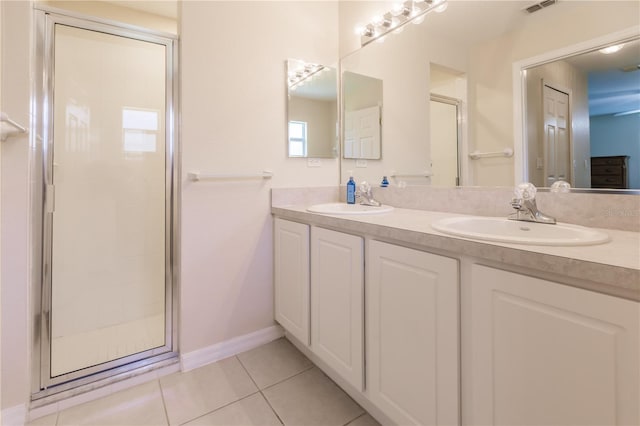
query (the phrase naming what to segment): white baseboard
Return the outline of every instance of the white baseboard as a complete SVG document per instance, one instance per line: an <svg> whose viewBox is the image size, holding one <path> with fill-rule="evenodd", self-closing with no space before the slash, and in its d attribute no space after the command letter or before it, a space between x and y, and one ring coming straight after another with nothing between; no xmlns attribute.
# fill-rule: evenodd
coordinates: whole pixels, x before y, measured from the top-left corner
<svg viewBox="0 0 640 426"><path fill-rule="evenodd" d="M22 426L25 424L27 411L25 404L19 405L3 409L0 414L0 424L3 426Z"/></svg>
<svg viewBox="0 0 640 426"><path fill-rule="evenodd" d="M210 346L187 353L181 354L181 361L182 371L188 371L249 350L277 339L284 336L284 330L278 325L274 325L251 333L233 338Z"/></svg>

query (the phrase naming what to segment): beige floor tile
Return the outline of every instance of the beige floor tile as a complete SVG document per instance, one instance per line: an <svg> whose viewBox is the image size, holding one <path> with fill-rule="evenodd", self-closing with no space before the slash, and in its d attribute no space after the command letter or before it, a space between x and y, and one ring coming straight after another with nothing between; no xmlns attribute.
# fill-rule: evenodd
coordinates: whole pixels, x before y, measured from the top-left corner
<svg viewBox="0 0 640 426"><path fill-rule="evenodd" d="M177 373L160 379L161 386L169 421L171 425L183 423L201 416L247 396L258 390L236 357L232 357L185 373Z"/></svg>
<svg viewBox="0 0 640 426"><path fill-rule="evenodd" d="M263 389L295 375L312 367L312 363L286 339L282 338L238 355L238 357L253 379L260 389Z"/></svg>
<svg viewBox="0 0 640 426"><path fill-rule="evenodd" d="M141 385L89 402L61 411L58 416L57 426L74 425L115 425L119 426L128 425L167 425L167 420L158 381L154 381L149 383Z"/></svg>
<svg viewBox="0 0 640 426"><path fill-rule="evenodd" d="M56 426L56 424L58 413L53 413L55 414L52 414L35 419L25 424L25 426Z"/></svg>
<svg viewBox="0 0 640 426"><path fill-rule="evenodd" d="M321 426L342 426L364 413L364 410L317 368L313 368L263 391L266 398L286 426L316 425Z"/></svg>
<svg viewBox="0 0 640 426"><path fill-rule="evenodd" d="M375 420L372 416L367 413L347 424L347 426L380 426L380 423Z"/></svg>
<svg viewBox="0 0 640 426"><path fill-rule="evenodd" d="M264 398L260 393L256 393L239 401L219 409L211 413L187 423L187 425L236 426L282 426L279 420Z"/></svg>

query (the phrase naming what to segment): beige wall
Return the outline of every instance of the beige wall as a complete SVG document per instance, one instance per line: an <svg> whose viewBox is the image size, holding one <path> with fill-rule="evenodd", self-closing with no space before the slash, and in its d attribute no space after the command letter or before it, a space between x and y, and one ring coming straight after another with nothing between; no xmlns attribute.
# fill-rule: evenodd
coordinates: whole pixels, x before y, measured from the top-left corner
<svg viewBox="0 0 640 426"><path fill-rule="evenodd" d="M1 369L2 363L2 317L1 313L2 301L2 271L1 267L2 261L2 257L0 254L0 424L2 424L2 373ZM3 60L2 56L3 46L3 42L2 31L0 30L0 111L3 111L2 92L2 68ZM2 234L2 198L0 195L0 237ZM0 147L0 189L2 186L2 151ZM0 5L0 29L3 27L3 20L2 5Z"/></svg>
<svg viewBox="0 0 640 426"><path fill-rule="evenodd" d="M270 212L270 187L333 185L338 181L338 159L321 159L322 167L307 168L307 159L286 158L286 91L282 62L287 58L300 58L317 63L334 63L338 53L337 31L338 7L336 2L193 2L182 3L181 41L182 53L182 174L195 170L225 173L253 173L266 169L273 169L275 176L271 181L205 182L184 182L182 189L182 256L180 345L184 354L273 324L272 239L272 222Z"/></svg>
<svg viewBox="0 0 640 426"><path fill-rule="evenodd" d="M29 139L28 135L12 136L0 145L2 153L1 178L2 233L0 245L2 268L1 274L2 298L1 314L2 318L2 364L0 373L2 390L2 409L26 403L29 393L29 332L27 327L29 284L28 243L28 215L29 175L28 171ZM7 113L16 121L26 126L29 122L29 96L30 92L29 67L31 4L27 1L2 1L2 22L2 111Z"/></svg>
<svg viewBox="0 0 640 426"><path fill-rule="evenodd" d="M77 0L73 1L65 0L45 0L38 3L45 5L91 16L97 16L102 18L147 28L172 34L177 34L177 20L171 18L120 6L116 4L103 1L91 1ZM152 0L143 0L146 2L152 3L157 2Z"/></svg>

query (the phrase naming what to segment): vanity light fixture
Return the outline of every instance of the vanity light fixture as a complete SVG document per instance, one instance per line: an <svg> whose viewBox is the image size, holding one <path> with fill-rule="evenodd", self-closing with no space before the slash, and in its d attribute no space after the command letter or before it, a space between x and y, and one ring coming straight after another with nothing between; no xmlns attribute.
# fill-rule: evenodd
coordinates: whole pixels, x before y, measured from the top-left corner
<svg viewBox="0 0 640 426"><path fill-rule="evenodd" d="M615 53L621 50L624 46L624 44L617 44L619 45L614 45L599 49L600 52L604 54L610 54Z"/></svg>
<svg viewBox="0 0 640 426"><path fill-rule="evenodd" d="M408 0L394 6L391 10L380 16L374 18L365 26L356 28L356 34L361 37L361 46L364 46L376 40L381 40L388 33L392 31L396 33L400 32L405 24L412 22L419 25L423 20L426 14L431 11L442 12L448 7L447 0Z"/></svg>
<svg viewBox="0 0 640 426"><path fill-rule="evenodd" d="M313 63L302 63L298 69L293 70L288 73L288 86L290 90L294 90L310 80L316 75L326 69L326 67L322 65Z"/></svg>

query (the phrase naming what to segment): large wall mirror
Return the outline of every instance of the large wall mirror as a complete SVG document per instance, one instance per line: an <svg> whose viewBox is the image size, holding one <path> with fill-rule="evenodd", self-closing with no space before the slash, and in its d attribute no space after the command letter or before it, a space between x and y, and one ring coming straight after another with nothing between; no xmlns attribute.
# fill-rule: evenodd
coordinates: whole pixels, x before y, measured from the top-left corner
<svg viewBox="0 0 640 426"><path fill-rule="evenodd" d="M286 62L287 72L287 150L289 157L332 158L338 155L337 73L336 68L289 58Z"/></svg>
<svg viewBox="0 0 640 426"><path fill-rule="evenodd" d="M527 178L539 186L547 186L555 179L569 180L575 188L605 188L590 172L603 173L606 167L596 167L601 157L628 157L628 188L635 188L634 177L640 175L636 161L640 156L640 114L631 112L640 104L640 49L631 39L640 37L640 3L636 1L558 1L531 13L525 10L531 3L519 1L450 1L444 13L428 13L421 25L404 25L402 33L389 33L382 43L373 42L341 58L341 71L374 77L383 81L384 115L381 142L382 158L366 160L343 159L341 181L345 180L352 170L356 179L377 182L384 174L409 184L456 185L452 179L438 180L440 161L437 156L444 144L457 144L457 165L447 165L446 170L457 169L461 186L510 186ZM571 92L569 114L573 115L567 130L567 150L563 153L540 144L540 136L544 134L544 85ZM459 106L457 131L447 130L446 134L456 134L458 138L448 142L432 129L442 124L431 100L433 96L451 99ZM380 14L392 8L391 2L350 5L349 16L357 16L354 6L366 10L360 18L367 21L373 7L380 7ZM604 98L626 100L628 105L620 110L603 112L596 107ZM626 46L619 52L608 55L597 52L602 47L623 42ZM625 82L607 87L598 82L612 80L614 71L626 78ZM551 162L564 161L565 170L551 171ZM513 68L519 63L525 64L516 72ZM562 52L552 58L549 52Z"/></svg>

